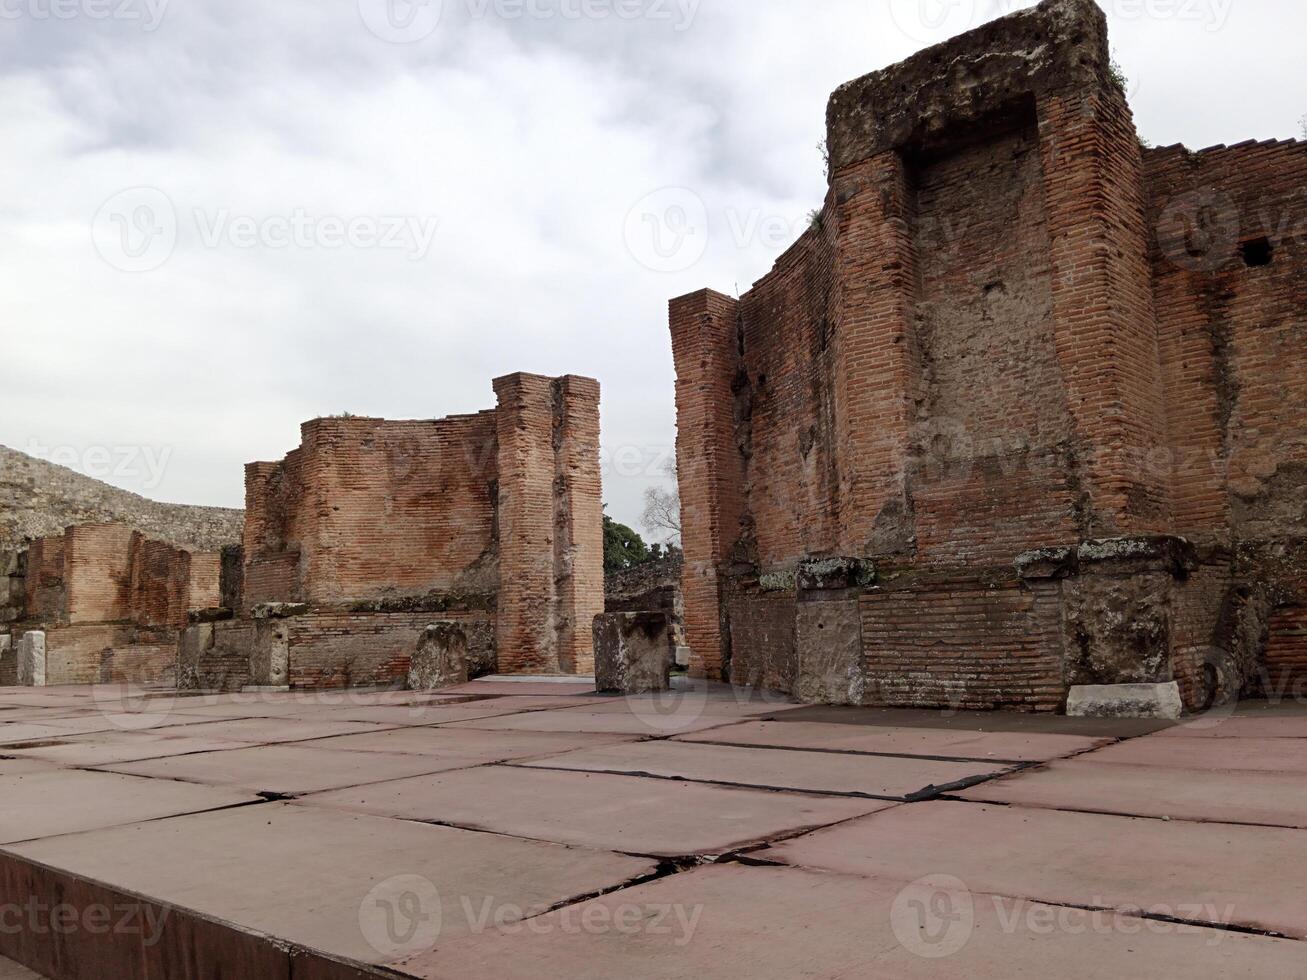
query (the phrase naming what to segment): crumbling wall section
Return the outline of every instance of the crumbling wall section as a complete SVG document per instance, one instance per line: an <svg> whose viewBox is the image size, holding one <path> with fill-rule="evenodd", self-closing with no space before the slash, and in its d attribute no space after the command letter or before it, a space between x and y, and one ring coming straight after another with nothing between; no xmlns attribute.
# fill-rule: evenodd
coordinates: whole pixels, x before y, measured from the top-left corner
<svg viewBox="0 0 1307 980"><path fill-rule="evenodd" d="M687 625L695 672L708 676L758 678L820 701L1059 709L1071 684L1177 680L1191 709L1266 685L1268 656L1293 675L1307 500L1303 255L1307 149L1296 143L1250 144L1192 154L1180 148L1143 151L1110 57L1104 12L1090 0L1047 0L837 89L829 104L830 193L815 224L739 302L706 291L673 300ZM876 583L813 598L789 581L808 561L873 561L885 574ZM850 636L852 602L862 617L857 641Z"/></svg>

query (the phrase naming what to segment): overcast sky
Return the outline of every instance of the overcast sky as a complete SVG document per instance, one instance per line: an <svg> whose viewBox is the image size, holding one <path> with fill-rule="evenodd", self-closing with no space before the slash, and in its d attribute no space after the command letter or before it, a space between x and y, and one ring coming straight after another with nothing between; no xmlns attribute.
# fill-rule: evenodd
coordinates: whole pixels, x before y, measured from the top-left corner
<svg viewBox="0 0 1307 980"><path fill-rule="evenodd" d="M161 500L241 507L245 461L279 458L296 446L302 420L337 413L423 419L492 407L491 378L515 371L589 374L602 380L606 494L610 513L632 524L674 441L673 371L666 319L667 299L706 286L735 293L762 276L823 200L825 179L819 150L828 93L839 84L1028 1L1000 0L406 0L0 0L0 400L0 441ZM1296 135L1306 108L1303 49L1307 4L1282 0L1105 0L1142 135L1154 143L1192 146Z"/></svg>

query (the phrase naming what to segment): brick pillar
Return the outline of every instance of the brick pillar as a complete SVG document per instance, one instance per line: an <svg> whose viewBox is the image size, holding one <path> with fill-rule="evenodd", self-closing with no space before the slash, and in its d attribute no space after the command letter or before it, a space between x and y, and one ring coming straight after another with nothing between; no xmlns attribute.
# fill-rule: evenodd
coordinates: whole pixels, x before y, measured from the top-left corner
<svg viewBox="0 0 1307 980"><path fill-rule="evenodd" d="M897 151L885 150L834 174L834 197L838 211L836 282L838 292L833 378L840 541L841 553L852 556L872 556L905 548L908 542L905 472L916 371L911 328L915 287L915 253L910 226L910 194L904 164ZM883 512L892 517L884 526L900 530L883 539L877 533L877 519Z"/></svg>
<svg viewBox="0 0 1307 980"><path fill-rule="evenodd" d="M503 673L588 673L593 670L592 621L603 610L602 507L599 462L599 385L594 380L570 376L557 379L527 374L515 374L496 380L499 490L500 582L497 631L499 669Z"/></svg>
<svg viewBox="0 0 1307 980"><path fill-rule="evenodd" d="M118 622L132 619L132 576L133 560L142 537L124 524L87 524L70 527L66 533L64 566L68 622L74 624Z"/></svg>
<svg viewBox="0 0 1307 980"><path fill-rule="evenodd" d="M600 384L595 380L567 375L556 382L555 433L555 579L557 586L558 659L561 672L591 675L594 671L593 621L604 612L603 527L602 481L600 467Z"/></svg>
<svg viewBox="0 0 1307 980"><path fill-rule="evenodd" d="M735 439L733 384L740 369L737 326L738 301L707 289L670 302L670 320L676 375L677 449L684 555L682 578L687 642L691 650L691 675L723 680L723 640L721 618L721 564L727 559L739 538L743 504L743 464Z"/></svg>
<svg viewBox="0 0 1307 980"><path fill-rule="evenodd" d="M270 482L277 476L282 464L271 462L255 462L245 465L245 516L242 540L243 557L247 565L263 553L275 520L270 513Z"/></svg>
<svg viewBox="0 0 1307 980"><path fill-rule="evenodd" d="M1113 84L1060 90L1037 98L1051 253L1056 346L1076 429L1079 476L1088 501L1083 537L1160 533L1168 529L1167 464L1160 451L1165 445L1165 418L1143 199L1141 151L1125 97Z"/></svg>

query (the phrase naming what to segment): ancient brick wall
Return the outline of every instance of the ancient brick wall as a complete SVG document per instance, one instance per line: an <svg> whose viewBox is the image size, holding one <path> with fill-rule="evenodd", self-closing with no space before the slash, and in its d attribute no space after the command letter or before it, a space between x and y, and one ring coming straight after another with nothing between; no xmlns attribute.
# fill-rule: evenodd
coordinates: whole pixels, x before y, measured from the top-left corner
<svg viewBox="0 0 1307 980"><path fill-rule="evenodd" d="M979 577L925 576L920 580L885 587L862 597L863 647L867 654L866 701L881 705L978 710L1008 708L1056 710L1065 697L1062 656L1063 639L1059 590L1051 583L1028 589L1015 580L995 581Z"/></svg>
<svg viewBox="0 0 1307 980"><path fill-rule="evenodd" d="M25 584L25 596L23 618L39 621L58 621L64 619L66 605L64 567L65 537L61 534L57 536L41 537L32 541L27 553Z"/></svg>
<svg viewBox="0 0 1307 980"><path fill-rule="evenodd" d="M388 613L315 612L289 619L290 685L297 688L338 688L405 683L421 631L435 620L460 622L468 632L470 674L477 677L495 671L494 617L485 611L454 611L438 613Z"/></svg>
<svg viewBox="0 0 1307 980"><path fill-rule="evenodd" d="M124 622L133 619L133 603L132 584L134 560L137 556L133 540L134 532L125 525L96 524L73 526L66 531L64 570L68 622L75 624Z"/></svg>
<svg viewBox="0 0 1307 980"><path fill-rule="evenodd" d="M169 686L175 682L179 631L169 628L145 628L127 624L97 624L47 627L47 685L80 684L139 684Z"/></svg>
<svg viewBox="0 0 1307 980"><path fill-rule="evenodd" d="M495 380L496 410L432 421L392 421L351 418L321 419L304 424L302 445L280 463L255 463L247 467L247 514L238 612L244 616L264 604L306 603L310 613L286 619L293 686L334 686L392 682L403 678L422 629L434 620L467 615L486 627L476 641L486 669L520 673L588 673L593 670L591 621L603 610L602 509L599 462L599 385L590 379L516 374ZM221 591L229 603L235 588L230 566Z"/></svg>
<svg viewBox="0 0 1307 980"><path fill-rule="evenodd" d="M827 111L831 188L819 220L739 302L705 291L672 302L671 328L676 364L687 627L695 674L830 694L842 682L848 699L890 704L1008 706L1053 711L1081 678L1178 679L1189 706L1249 686L1268 633L1274 650L1294 650L1293 615L1276 613L1301 577L1307 441L1307 371L1304 360L1307 147L1296 143L1253 144L1192 154L1178 147L1142 152L1124 94L1110 67L1105 16L1090 0L1050 0L839 88ZM880 586L860 585L861 651L847 630L850 595L804 594L804 567L831 559L859 559L880 566ZM1137 610L1144 639L1115 624L1113 607ZM840 638L821 637L828 619Z"/></svg>
<svg viewBox="0 0 1307 980"><path fill-rule="evenodd" d="M494 591L494 494L497 477L494 412L432 421L397 422L354 418L318 419L302 426L302 445L281 464L251 464L247 471L246 600L250 606L264 601L342 602L455 591Z"/></svg>

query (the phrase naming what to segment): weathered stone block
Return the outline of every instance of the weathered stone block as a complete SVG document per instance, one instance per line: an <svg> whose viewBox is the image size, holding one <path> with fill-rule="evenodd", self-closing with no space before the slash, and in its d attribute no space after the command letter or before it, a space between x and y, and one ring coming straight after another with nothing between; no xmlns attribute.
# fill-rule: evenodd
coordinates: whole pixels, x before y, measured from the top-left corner
<svg viewBox="0 0 1307 980"><path fill-rule="evenodd" d="M0 687L12 686L17 683L16 656L12 638L9 634L0 634Z"/></svg>
<svg viewBox="0 0 1307 980"><path fill-rule="evenodd" d="M856 600L804 603L798 605L796 620L796 642L798 650L798 674L794 694L801 701L808 703L844 705L858 705L862 703L865 686L865 672L859 605Z"/></svg>
<svg viewBox="0 0 1307 980"><path fill-rule="evenodd" d="M632 694L669 690L670 686L670 673L673 656L671 619L665 612L604 614L596 617L592 626L596 661L596 688L601 692Z"/></svg>
<svg viewBox="0 0 1307 980"><path fill-rule="evenodd" d="M1160 684L1129 684L1098 686L1081 686L1071 688L1068 701L1067 714L1074 717L1135 718L1178 720L1183 714L1183 705L1178 682Z"/></svg>
<svg viewBox="0 0 1307 980"><path fill-rule="evenodd" d="M868 560L856 558L827 558L804 561L800 565L797 577L797 587L800 592L827 591L867 588L876 583L876 569L874 564Z"/></svg>
<svg viewBox="0 0 1307 980"><path fill-rule="evenodd" d="M257 620L285 619L307 614L309 610L308 604L302 603L290 603L271 602L258 604L252 608L252 617Z"/></svg>
<svg viewBox="0 0 1307 980"><path fill-rule="evenodd" d="M40 631L31 631L24 634L19 642L17 656L17 680L19 686L31 686L42 687L46 685L46 634Z"/></svg>
<svg viewBox="0 0 1307 980"><path fill-rule="evenodd" d="M455 622L440 622L428 626L423 632L412 660L408 677L408 687L412 690L434 690L466 683L469 679L468 635L462 624Z"/></svg>
<svg viewBox="0 0 1307 980"><path fill-rule="evenodd" d="M250 682L252 686L262 688L281 688L289 685L290 667L289 645L290 628L286 618L263 618L256 619L254 638L250 661Z"/></svg>

